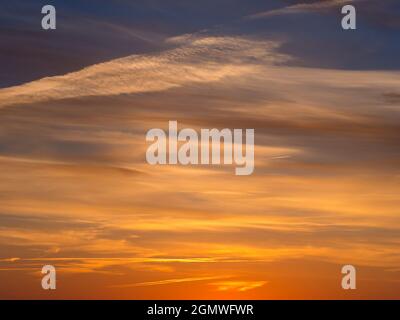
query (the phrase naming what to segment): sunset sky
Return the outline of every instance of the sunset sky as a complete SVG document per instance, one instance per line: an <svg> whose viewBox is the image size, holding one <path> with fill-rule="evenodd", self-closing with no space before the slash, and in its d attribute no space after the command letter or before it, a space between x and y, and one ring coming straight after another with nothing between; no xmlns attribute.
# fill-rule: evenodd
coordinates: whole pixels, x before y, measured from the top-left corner
<svg viewBox="0 0 400 320"><path fill-rule="evenodd" d="M396 0L308 0L145 0L1 1L0 12L0 299L387 299L400 299L400 2ZM152 166L146 163L146 131L155 128L166 128L169 121L177 120L180 128L255 128L255 170L252 176L235 176L233 166ZM357 8L357 30L345 31L341 28L341 6L351 3ZM41 7L51 3L57 8L57 31L41 30ZM49 263L57 269L57 291L44 291L41 286L41 268ZM341 289L341 267L350 263L357 268L357 291Z"/></svg>

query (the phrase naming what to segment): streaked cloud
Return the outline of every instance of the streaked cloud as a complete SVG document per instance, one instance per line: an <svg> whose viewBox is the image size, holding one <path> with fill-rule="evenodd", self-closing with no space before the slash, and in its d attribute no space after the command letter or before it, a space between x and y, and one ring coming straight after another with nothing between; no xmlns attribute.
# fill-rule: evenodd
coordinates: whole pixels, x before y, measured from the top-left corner
<svg viewBox="0 0 400 320"><path fill-rule="evenodd" d="M220 80L226 77L251 73L257 67L250 61L254 59L268 65L284 61L288 58L275 52L279 44L271 41L259 42L247 39L227 37L217 37L199 38L194 36L172 38L166 41L176 43L179 47L154 55L135 55L88 67L80 71L61 76L46 78L16 87L0 89L0 107L15 104L34 103L62 99L92 96L104 96L161 91L193 83L206 83Z"/></svg>
<svg viewBox="0 0 400 320"><path fill-rule="evenodd" d="M171 279L156 281L139 283L129 284L119 285L114 287L125 288L132 287L151 286L166 285L171 284L175 284L187 282L207 281L212 280L224 278L226 278L230 276L221 277L217 277L213 276L215 277L203 277L187 278Z"/></svg>
<svg viewBox="0 0 400 320"><path fill-rule="evenodd" d="M236 290L242 292L243 292L264 286L267 282L268 281L220 281L222 282L217 282L210 284L217 287L217 290L222 291Z"/></svg>
<svg viewBox="0 0 400 320"><path fill-rule="evenodd" d="M246 19L257 19L289 14L295 14L302 13L323 11L324 10L346 5L347 4L351 4L355 2L365 1L363 0L320 0L322 1L303 2L277 9L274 9L247 16Z"/></svg>

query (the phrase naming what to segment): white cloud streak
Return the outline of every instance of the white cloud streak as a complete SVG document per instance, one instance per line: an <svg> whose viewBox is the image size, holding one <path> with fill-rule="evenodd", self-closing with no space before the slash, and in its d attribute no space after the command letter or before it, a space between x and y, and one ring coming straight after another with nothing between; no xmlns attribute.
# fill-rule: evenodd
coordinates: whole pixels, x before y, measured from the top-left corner
<svg viewBox="0 0 400 320"><path fill-rule="evenodd" d="M60 76L50 77L28 83L23 85L0 90L0 108L11 105L42 102L63 99L93 96L107 96L161 91L191 83L203 83L217 81L229 76L237 76L254 71L255 65L244 60L254 59L268 65L284 61L288 58L276 52L280 43L269 41L258 41L241 38L227 37L210 37L200 38L191 36L168 39L168 42L176 44L176 48L158 54L134 55L91 66L79 71Z"/></svg>
<svg viewBox="0 0 400 320"><path fill-rule="evenodd" d="M324 1L311 3L303 3L292 5L277 9L266 11L248 16L247 15L246 19L258 19L265 18L282 15L303 13L316 11L320 11L326 9L333 8L340 5L344 5L352 3L358 1L363 1L361 0L332 0L328 1Z"/></svg>

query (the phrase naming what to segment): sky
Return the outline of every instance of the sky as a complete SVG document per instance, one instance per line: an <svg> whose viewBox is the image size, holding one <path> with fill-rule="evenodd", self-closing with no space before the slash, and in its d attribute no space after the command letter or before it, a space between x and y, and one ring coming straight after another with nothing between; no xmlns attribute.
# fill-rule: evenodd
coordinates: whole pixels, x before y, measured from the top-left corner
<svg viewBox="0 0 400 320"><path fill-rule="evenodd" d="M115 1L17 1L0 3L0 243L0 299L400 299L400 167L400 59L400 2L393 0L257 1L222 0L186 1L181 0ZM232 166L150 166L145 160L147 130L166 127L174 119L181 128L255 128L255 173L249 176L235 176ZM341 28L341 6L351 3L357 8L357 30L345 31ZM57 9L57 30L41 30L41 7L51 2ZM41 288L41 267L48 264L57 267L57 290L47 292ZM357 290L341 289L342 265L353 264L357 270Z"/></svg>

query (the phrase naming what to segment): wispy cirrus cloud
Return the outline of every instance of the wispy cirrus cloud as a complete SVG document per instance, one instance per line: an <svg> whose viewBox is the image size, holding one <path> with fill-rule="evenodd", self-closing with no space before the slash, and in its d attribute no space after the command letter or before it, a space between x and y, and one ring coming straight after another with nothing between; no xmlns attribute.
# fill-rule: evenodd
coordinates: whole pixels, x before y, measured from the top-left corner
<svg viewBox="0 0 400 320"><path fill-rule="evenodd" d="M233 290L241 292L243 292L261 287L268 283L267 281L219 281L221 282L217 282L211 283L211 285L216 287L218 291L228 291Z"/></svg>
<svg viewBox="0 0 400 320"><path fill-rule="evenodd" d="M176 44L176 48L156 54L135 55L88 67L80 71L60 76L46 78L19 86L0 90L0 108L9 105L16 104L33 103L64 99L93 96L107 96L161 91L183 86L192 83L206 83L220 80L226 77L251 73L256 67L253 62L254 58L259 63L270 65L286 61L288 57L277 52L280 43L272 41L258 41L237 37L206 37L187 36L173 38L166 40L171 44Z"/></svg>
<svg viewBox="0 0 400 320"><path fill-rule="evenodd" d="M351 3L363 1L364 0L324 0L320 1L305 2L300 1L296 4L287 6L282 8L274 9L246 16L245 19L260 19L275 16L290 14L294 14L310 12L316 12L337 7L341 5L351 4Z"/></svg>
<svg viewBox="0 0 400 320"><path fill-rule="evenodd" d="M188 282L192 282L205 281L214 280L224 278L228 278L232 276L209 276L207 277L191 277L185 278L171 279L155 281L146 282L129 284L119 285L113 286L111 287L122 288L137 287L156 286L163 285L176 284Z"/></svg>

